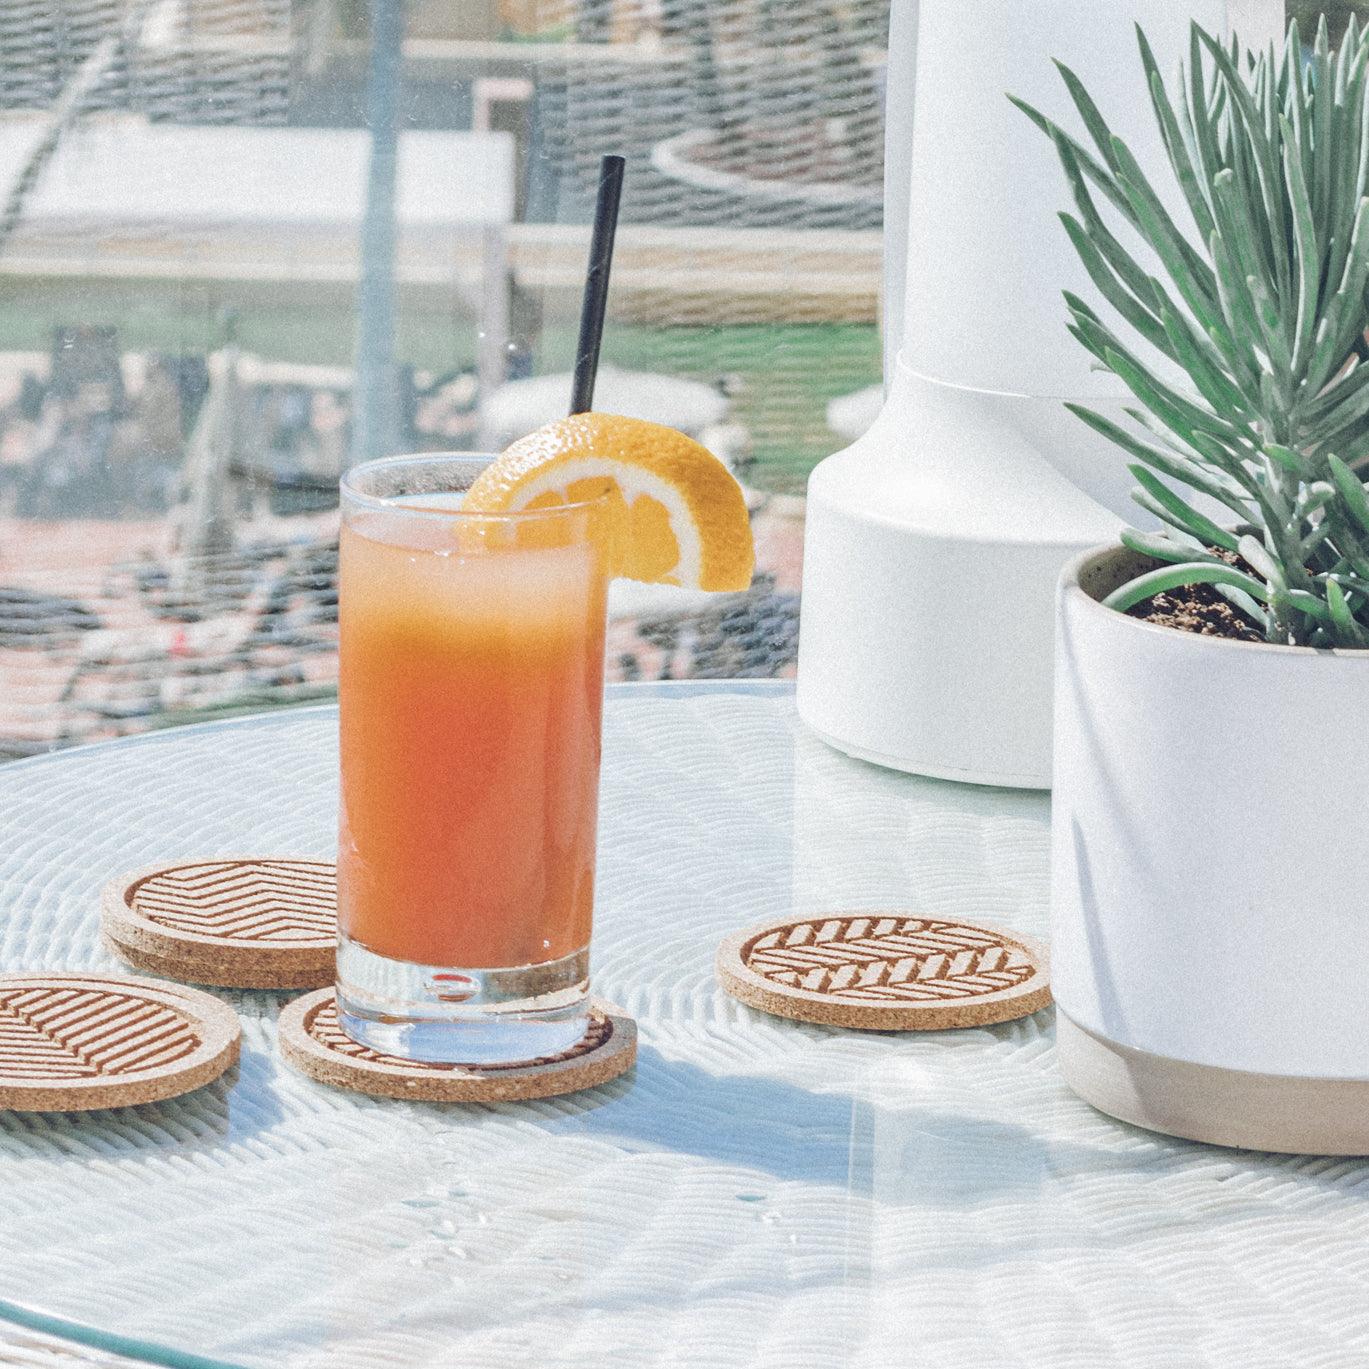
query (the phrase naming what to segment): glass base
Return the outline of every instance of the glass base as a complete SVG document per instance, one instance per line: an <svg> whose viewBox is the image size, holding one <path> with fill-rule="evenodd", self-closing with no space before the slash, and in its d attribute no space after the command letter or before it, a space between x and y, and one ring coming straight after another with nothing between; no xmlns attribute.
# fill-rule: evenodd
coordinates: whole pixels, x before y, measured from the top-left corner
<svg viewBox="0 0 1369 1369"><path fill-rule="evenodd" d="M405 962L378 955L344 935L340 937L337 958L337 999L341 1027L352 1039L379 1052L418 1062L481 1065L510 1065L562 1054L577 1045L589 1031L588 946L557 961L505 968L467 969Z"/></svg>

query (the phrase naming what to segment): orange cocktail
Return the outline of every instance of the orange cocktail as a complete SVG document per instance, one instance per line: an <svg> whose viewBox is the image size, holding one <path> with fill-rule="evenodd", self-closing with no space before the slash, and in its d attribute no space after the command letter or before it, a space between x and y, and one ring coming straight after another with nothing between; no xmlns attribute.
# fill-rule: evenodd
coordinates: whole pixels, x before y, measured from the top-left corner
<svg viewBox="0 0 1369 1369"><path fill-rule="evenodd" d="M345 478L340 565L341 802L339 856L339 1001L347 1031L379 1049L423 1059L486 1062L554 1054L579 1040L587 1025L588 960L593 898L607 575L601 501L501 516L461 513L461 493L486 463L478 459L418 456L360 466Z"/></svg>

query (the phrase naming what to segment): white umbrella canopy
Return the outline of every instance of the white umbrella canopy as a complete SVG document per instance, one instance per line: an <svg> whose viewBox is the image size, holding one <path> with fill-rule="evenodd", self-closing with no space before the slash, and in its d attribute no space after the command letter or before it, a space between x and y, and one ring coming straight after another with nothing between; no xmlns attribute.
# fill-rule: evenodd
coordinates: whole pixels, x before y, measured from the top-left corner
<svg viewBox="0 0 1369 1369"><path fill-rule="evenodd" d="M670 426L696 437L726 416L729 400L708 384L661 374L621 370L610 366L600 366L596 382L593 407L598 411L624 415ZM511 381L497 388L482 408L482 446L495 452L518 438L567 413L573 377L568 372Z"/></svg>
<svg viewBox="0 0 1369 1369"><path fill-rule="evenodd" d="M830 401L826 410L827 427L847 442L854 442L870 428L878 416L884 401L883 385L876 384L853 393L837 397Z"/></svg>

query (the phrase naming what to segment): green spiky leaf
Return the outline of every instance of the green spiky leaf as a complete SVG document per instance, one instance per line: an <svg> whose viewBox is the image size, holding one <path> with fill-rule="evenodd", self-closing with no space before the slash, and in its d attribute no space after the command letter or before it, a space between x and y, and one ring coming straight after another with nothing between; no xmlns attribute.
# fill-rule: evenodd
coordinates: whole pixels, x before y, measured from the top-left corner
<svg viewBox="0 0 1369 1369"><path fill-rule="evenodd" d="M1294 23L1282 48L1253 54L1192 25L1186 71L1168 85L1144 32L1138 31L1140 70L1166 159L1143 167L1073 70L1060 71L1083 130L1081 137L1015 100L1053 142L1075 202L1061 221L1100 298L1098 304L1069 294L1070 331L1101 365L1118 376L1138 402L1139 434L1086 407L1071 410L1134 460L1138 502L1167 532L1129 531L1123 542L1165 564L1108 600L1135 605L1135 588L1208 582L1260 624L1271 641L1369 647L1369 498L1358 467L1369 469L1369 173L1369 30L1352 23L1337 50L1320 24L1310 62ZM1169 214L1166 173L1188 208L1188 233ZM1183 490L1232 512L1238 525L1229 528ZM1210 549L1240 552L1249 570L1223 563Z"/></svg>

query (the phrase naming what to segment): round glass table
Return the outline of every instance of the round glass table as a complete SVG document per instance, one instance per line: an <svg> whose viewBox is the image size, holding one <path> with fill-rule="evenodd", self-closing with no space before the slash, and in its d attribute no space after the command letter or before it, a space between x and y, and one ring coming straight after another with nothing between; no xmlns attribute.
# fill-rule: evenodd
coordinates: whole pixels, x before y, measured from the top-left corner
<svg viewBox="0 0 1369 1369"><path fill-rule="evenodd" d="M79 1115L0 1114L0 1347L0 1363L113 1364L112 1349L158 1364L266 1369L512 1369L622 1365L638 1369L875 1369L924 1364L940 1369L1359 1366L1369 1362L1369 1164L1227 1152L1156 1137L1108 1120L1068 1094L1054 1070L1050 1012L995 1028L896 1037L777 1021L733 1003L714 982L713 952L726 932L795 910L910 908L1043 932L1047 894L1048 798L917 779L850 761L804 733L786 684L612 686L607 709L594 977L596 992L636 1016L642 1041L636 1071L602 1089L550 1102L470 1107L371 1101L309 1082L279 1060L273 1023L284 995L230 994L246 1025L241 1066L217 1083L175 1102ZM114 967L98 936L98 890L109 875L165 858L244 853L331 855L335 822L335 711L308 709L160 733L0 767L0 969ZM20 1359L41 1332L61 1334L72 1358Z"/></svg>

